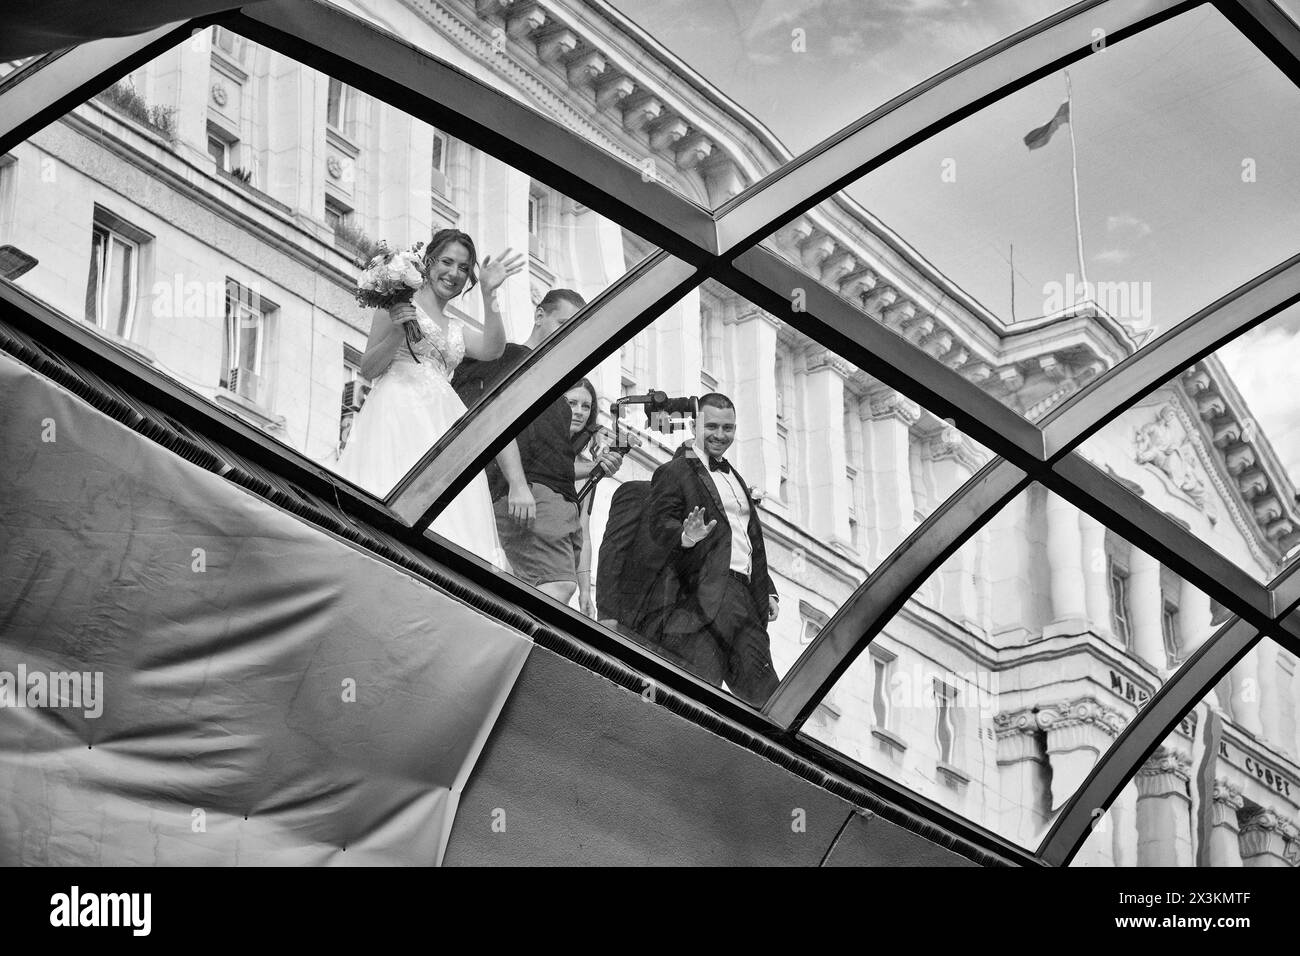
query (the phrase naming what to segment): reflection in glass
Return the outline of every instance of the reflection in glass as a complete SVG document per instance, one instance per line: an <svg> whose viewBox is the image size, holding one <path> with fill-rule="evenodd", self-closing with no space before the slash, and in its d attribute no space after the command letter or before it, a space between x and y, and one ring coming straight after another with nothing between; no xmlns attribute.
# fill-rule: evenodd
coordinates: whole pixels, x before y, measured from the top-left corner
<svg viewBox="0 0 1300 956"><path fill-rule="evenodd" d="M1078 866L1286 867L1300 865L1300 740L1297 736L1296 707L1300 694L1294 655L1265 637L1190 711L1142 765L1105 814L1100 814L1072 864Z"/></svg>
<svg viewBox="0 0 1300 956"><path fill-rule="evenodd" d="M652 250L634 236L544 184L389 105L221 27L198 33L132 72L0 158L0 268L20 289L164 371L198 394L333 470L348 440L360 438L367 398L390 364L374 359L382 313L358 306L355 294L361 269L383 239L394 249L429 240L440 229L457 228L477 243L476 272L489 275L509 247L521 266L491 290L507 339L526 336L539 301L553 288L575 288L588 298L600 293ZM471 356L491 321L481 293L490 283L445 296L445 310L424 304L438 334L466 341ZM404 465L412 466L465 410L459 404L440 417L437 429L419 431L410 417L392 424L402 438ZM365 491L386 496L405 469L347 472ZM451 395L444 370L441 394Z"/></svg>
<svg viewBox="0 0 1300 956"><path fill-rule="evenodd" d="M1292 306L1233 340L1212 355L1186 369L1120 415L1080 447L1083 456L1261 581L1270 580L1300 552L1300 506L1296 498L1300 469L1300 371L1300 306Z"/></svg>
<svg viewBox="0 0 1300 956"><path fill-rule="evenodd" d="M712 281L691 292L611 357L584 373L597 394L599 433L580 450L570 446L576 412L562 399L515 438L523 480L510 480L510 460L488 466L502 548L515 575L708 681L759 707L826 622L884 558L988 460L988 452L947 424L797 330ZM553 320L539 309L537 329L487 375L494 381L546 336ZM695 408L688 398L718 391L735 407ZM595 462L617 467L577 501ZM730 469L706 470L705 461L722 457ZM566 400L580 402L586 389L576 382ZM770 594L777 595L776 620L768 621ZM657 390L668 403L646 404Z"/></svg>
<svg viewBox="0 0 1300 956"><path fill-rule="evenodd" d="M616 0L615 6L652 35L654 52L679 58L768 127L797 155L891 98L961 60L1068 5L1064 0L992 1L979 4L863 4L845 0L821 0L795 8L765 4L739 4L718 0L682 4L666 0ZM673 72L686 74L679 64Z"/></svg>
<svg viewBox="0 0 1300 956"><path fill-rule="evenodd" d="M806 734L954 812L1032 850L1097 760L1180 663L1213 632L1211 600L1145 553L1036 484L1015 498L932 575L855 661L816 708L803 729Z"/></svg>
<svg viewBox="0 0 1300 956"><path fill-rule="evenodd" d="M527 104L702 207L716 208L808 148L910 86L1066 5L1064 0L986 0L979 4L865 4L844 0L805 4L797 10L711 0L683 4L664 0L592 4L568 0L543 5L489 0L434 6L398 0L338 0L333 3Z"/></svg>
<svg viewBox="0 0 1300 956"><path fill-rule="evenodd" d="M1005 98L912 148L776 232L766 244L870 316L1032 420L1038 420L1107 369L1233 289L1294 254L1300 219L1294 184L1300 173L1300 91L1214 8L1205 4L1104 49Z"/></svg>

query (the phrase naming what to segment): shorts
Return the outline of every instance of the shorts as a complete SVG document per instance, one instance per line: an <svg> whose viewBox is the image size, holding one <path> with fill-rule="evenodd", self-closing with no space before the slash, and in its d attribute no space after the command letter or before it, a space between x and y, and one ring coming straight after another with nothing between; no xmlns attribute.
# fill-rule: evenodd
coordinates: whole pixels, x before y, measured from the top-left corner
<svg viewBox="0 0 1300 956"><path fill-rule="evenodd" d="M536 503L536 518L530 527L522 526L509 516L508 493L495 500L493 506L501 545L517 578L533 586L555 582L576 582L576 570L582 547L582 533L578 505L562 496L547 486L534 482L529 486Z"/></svg>

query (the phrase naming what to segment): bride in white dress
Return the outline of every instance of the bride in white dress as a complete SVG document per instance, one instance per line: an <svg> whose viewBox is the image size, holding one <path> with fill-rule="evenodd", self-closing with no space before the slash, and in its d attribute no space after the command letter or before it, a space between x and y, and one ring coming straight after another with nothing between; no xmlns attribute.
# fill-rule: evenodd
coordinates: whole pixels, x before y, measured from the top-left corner
<svg viewBox="0 0 1300 956"><path fill-rule="evenodd" d="M500 357L505 347L504 324L495 302L495 292L505 279L523 270L525 257L507 250L499 256L484 258L479 275L475 275L476 251L469 235L447 228L434 235L424 256L425 281L409 303L396 304L391 311L375 310L360 374L374 383L352 426L346 446L334 466L338 474L379 497L385 496L467 409L450 385L451 376L464 357L488 361ZM432 524L431 530L500 567L505 567L486 479L480 472ZM481 334L444 313L447 304L478 282L484 302L484 328ZM418 340L408 344L406 323L415 323L420 333Z"/></svg>

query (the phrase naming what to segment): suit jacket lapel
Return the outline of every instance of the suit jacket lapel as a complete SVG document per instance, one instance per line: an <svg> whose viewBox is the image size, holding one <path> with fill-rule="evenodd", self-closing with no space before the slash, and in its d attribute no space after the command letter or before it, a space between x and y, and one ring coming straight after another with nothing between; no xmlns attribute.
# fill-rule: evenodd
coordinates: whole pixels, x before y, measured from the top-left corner
<svg viewBox="0 0 1300 956"><path fill-rule="evenodd" d="M716 486L707 470L707 466L697 457L687 458L691 465L692 471L698 482L702 485L709 495L725 521L726 513Z"/></svg>

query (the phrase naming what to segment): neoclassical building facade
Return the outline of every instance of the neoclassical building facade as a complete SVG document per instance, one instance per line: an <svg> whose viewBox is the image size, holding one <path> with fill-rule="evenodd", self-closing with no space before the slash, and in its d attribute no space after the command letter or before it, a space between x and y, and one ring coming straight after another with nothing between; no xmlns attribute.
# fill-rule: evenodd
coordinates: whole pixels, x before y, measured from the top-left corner
<svg viewBox="0 0 1300 956"><path fill-rule="evenodd" d="M534 305L549 288L574 288L591 300L653 250L642 239L496 158L287 57L218 28L197 34L0 158L0 243L17 245L40 263L15 281L25 290L319 463L331 464L366 393L359 369L369 318L352 300L357 254L375 239L406 245L449 225L472 234L481 255L528 249L528 277L501 290L510 339L528 336ZM1228 617L1202 592L1061 499L1035 486L1008 504L932 577L843 676L804 727L811 737L984 827L1033 848L1096 761L1170 673ZM709 282L692 291L590 373L603 401L657 388L676 396L723 390L739 407L735 463L762 496L762 521L783 609L771 629L774 661L783 674L865 578L991 457L965 434L775 316ZM769 130L607 5L563 0L398 0L340 4L516 98L706 207L716 207L792 157ZM1151 759L1097 825L1076 862L1088 865L1192 864L1200 801L1213 800L1213 865L1295 865L1300 858L1300 738L1295 657L1267 641L1252 651ZM1143 333L1088 302L1008 326L851 199L839 195L782 228L764 245L936 359L1035 420L1139 347ZM1097 466L1261 579L1271 578L1300 539L1294 486L1221 363L1211 356L1143 400L1083 449ZM642 445L598 492L591 530L598 546L614 487L650 475L685 434L644 431ZM1224 724L1209 795L1193 786L1197 728L1213 708ZM479 322L477 297L464 297L458 315Z"/></svg>

